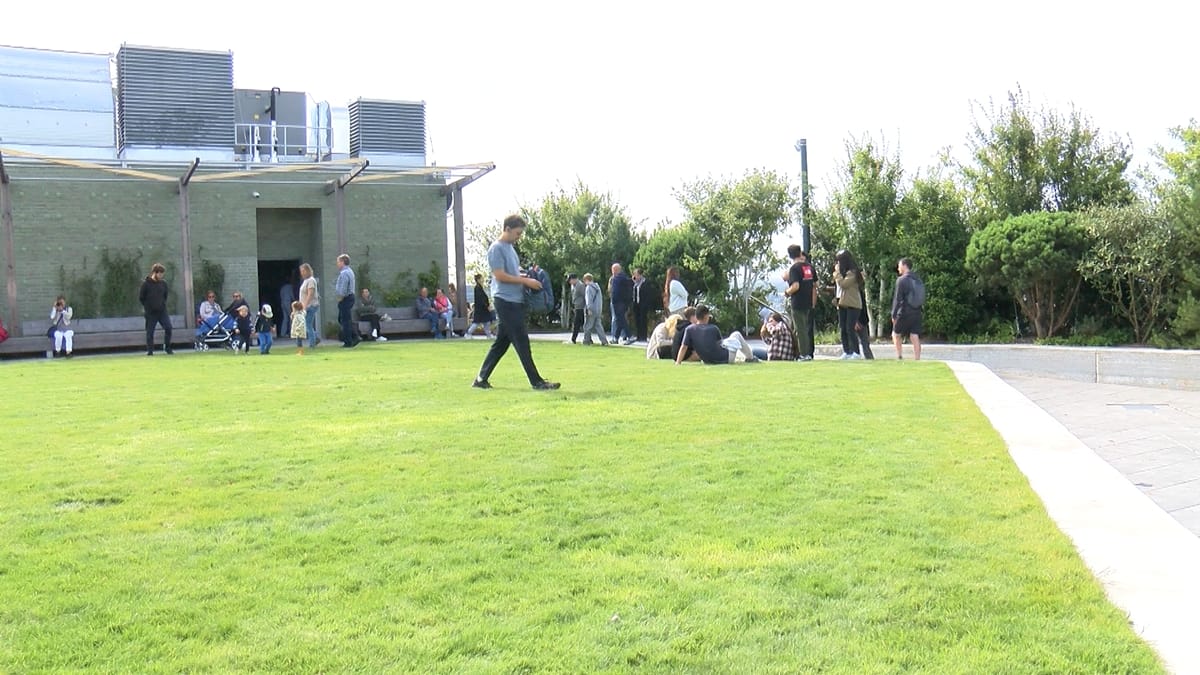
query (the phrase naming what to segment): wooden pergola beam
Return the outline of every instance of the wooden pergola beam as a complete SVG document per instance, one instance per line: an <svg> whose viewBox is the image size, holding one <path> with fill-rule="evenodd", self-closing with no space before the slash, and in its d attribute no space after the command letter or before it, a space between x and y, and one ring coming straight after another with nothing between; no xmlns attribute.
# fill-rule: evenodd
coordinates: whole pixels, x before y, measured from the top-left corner
<svg viewBox="0 0 1200 675"><path fill-rule="evenodd" d="M186 172L179 180L178 188L180 213L182 273L184 289L185 309L183 313L184 325L186 329L194 329L195 313L193 309L194 297L194 284L190 236L190 207L189 184L199 165L200 160L197 156L191 164Z"/></svg>
<svg viewBox="0 0 1200 675"><path fill-rule="evenodd" d="M17 337L22 336L22 330L19 320L15 263L14 228L11 201L10 178L4 165L3 154L0 151L0 227L4 241L5 267L8 313L7 320L10 334Z"/></svg>

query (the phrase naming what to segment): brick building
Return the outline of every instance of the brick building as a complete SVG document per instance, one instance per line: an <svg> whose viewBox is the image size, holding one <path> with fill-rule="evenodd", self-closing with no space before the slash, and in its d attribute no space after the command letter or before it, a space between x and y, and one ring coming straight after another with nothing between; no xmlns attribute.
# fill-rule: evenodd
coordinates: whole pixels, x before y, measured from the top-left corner
<svg viewBox="0 0 1200 675"><path fill-rule="evenodd" d="M418 275L436 268L445 281L451 245L462 260L462 187L491 170L488 164L454 167L425 167L424 104L359 99L342 111L295 92L233 89L231 54L123 47L116 57L116 78L109 77L113 57L0 47L0 204L6 291L0 295L0 311L10 329L45 315L59 293L67 294L80 317L136 315L136 286L154 261L165 263L176 303L171 312L191 319L191 307L211 285L221 282L225 301L233 289L278 309L279 291L303 261L312 265L322 283L322 296L332 298L336 255L345 251L381 290L403 294ZM453 205L455 236L447 234L447 212ZM456 273L460 294L465 288L462 270Z"/></svg>

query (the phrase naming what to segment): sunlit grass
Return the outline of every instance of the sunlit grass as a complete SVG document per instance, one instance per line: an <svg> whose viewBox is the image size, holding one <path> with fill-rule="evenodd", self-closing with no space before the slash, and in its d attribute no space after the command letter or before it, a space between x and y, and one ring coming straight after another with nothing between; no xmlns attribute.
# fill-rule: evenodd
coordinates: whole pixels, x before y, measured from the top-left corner
<svg viewBox="0 0 1200 675"><path fill-rule="evenodd" d="M946 368L934 363L830 362L713 367L646 362L638 351L534 344L542 373L565 384L560 392L531 392L513 353L493 375L491 392L469 388L486 343L390 342L347 350L324 348L298 359L286 347L267 357L213 353L6 363L0 459L0 670L381 672L691 671L696 672L1162 672L1152 652L1139 641L1044 512L997 437Z"/></svg>

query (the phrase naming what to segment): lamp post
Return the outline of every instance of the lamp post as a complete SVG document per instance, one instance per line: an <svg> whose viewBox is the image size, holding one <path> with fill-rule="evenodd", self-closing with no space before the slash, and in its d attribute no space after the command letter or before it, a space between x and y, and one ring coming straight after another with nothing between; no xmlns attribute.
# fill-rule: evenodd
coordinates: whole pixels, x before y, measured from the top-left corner
<svg viewBox="0 0 1200 675"><path fill-rule="evenodd" d="M795 144L795 149L800 153L801 165L801 210L800 214L801 226L801 247L807 254L811 249L811 234L808 217L809 211L809 196L807 154L807 139L801 138Z"/></svg>

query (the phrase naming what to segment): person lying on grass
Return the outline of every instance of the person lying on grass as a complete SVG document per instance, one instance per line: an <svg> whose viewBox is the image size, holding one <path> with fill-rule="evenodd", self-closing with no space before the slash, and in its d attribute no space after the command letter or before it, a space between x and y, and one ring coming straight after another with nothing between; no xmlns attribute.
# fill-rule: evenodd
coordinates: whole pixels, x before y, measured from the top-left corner
<svg viewBox="0 0 1200 675"><path fill-rule="evenodd" d="M725 364L757 361L748 343L739 332L734 331L726 338L722 338L719 327L710 323L711 317L710 309L704 305L698 305L689 325L685 330L681 348L675 360L677 366L687 359L689 353L694 351L705 364Z"/></svg>

